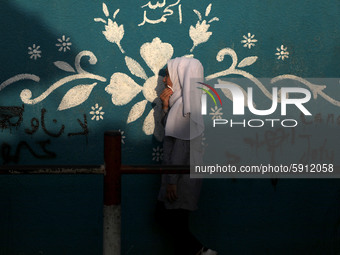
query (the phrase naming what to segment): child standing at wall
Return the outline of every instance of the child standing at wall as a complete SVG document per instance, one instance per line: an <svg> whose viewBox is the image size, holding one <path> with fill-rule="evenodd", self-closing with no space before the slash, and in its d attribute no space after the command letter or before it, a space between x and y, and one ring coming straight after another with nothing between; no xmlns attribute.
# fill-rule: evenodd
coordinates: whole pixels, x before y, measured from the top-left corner
<svg viewBox="0 0 340 255"><path fill-rule="evenodd" d="M199 141L204 129L203 120L200 111L201 90L197 88L197 81L202 82L204 77L203 66L197 59L181 57L170 60L167 65L166 74L163 80L166 86L160 96L163 104L164 117L163 122L165 126L165 137L163 143L163 153L164 151L163 163L167 165L190 165L190 142ZM164 225L174 241L175 255L216 255L216 252L206 248L198 241L190 231L189 226L189 216L190 212L196 210L200 192L202 181L201 179L191 179L189 174L166 174L162 176L162 183L158 199L160 201L157 207L157 219ZM192 163L197 163L202 157L201 151L197 150L191 154L191 159Z"/></svg>

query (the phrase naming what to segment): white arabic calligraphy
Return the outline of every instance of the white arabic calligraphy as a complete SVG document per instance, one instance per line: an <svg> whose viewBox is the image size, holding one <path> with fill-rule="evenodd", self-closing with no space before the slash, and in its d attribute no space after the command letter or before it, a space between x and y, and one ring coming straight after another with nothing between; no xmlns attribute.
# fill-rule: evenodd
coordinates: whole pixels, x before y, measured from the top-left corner
<svg viewBox="0 0 340 255"><path fill-rule="evenodd" d="M174 12L171 8L178 5L179 21L180 25L182 22L182 15L181 4L179 4L181 0L178 0L178 1L165 7L165 8L163 11L164 14L163 14L161 18L157 19L149 19L147 16L147 12L145 9L144 12L143 17L144 19L142 23L138 24L138 26L142 26L146 23L152 24L156 24L162 22L166 22L167 20L167 16L170 16L174 14ZM143 8L148 7L149 9L154 10L158 8L163 8L166 4L166 0L162 0L164 1L162 3L158 2L157 3L153 5L150 1L146 4L140 7Z"/></svg>

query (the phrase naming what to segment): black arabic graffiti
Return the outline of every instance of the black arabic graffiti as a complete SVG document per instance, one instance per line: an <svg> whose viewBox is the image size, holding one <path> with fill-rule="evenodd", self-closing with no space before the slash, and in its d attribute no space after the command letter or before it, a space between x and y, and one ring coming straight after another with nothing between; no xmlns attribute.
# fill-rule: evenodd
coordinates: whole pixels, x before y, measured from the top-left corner
<svg viewBox="0 0 340 255"><path fill-rule="evenodd" d="M1 154L3 159L3 163L4 165L12 162L14 163L18 163L20 158L20 153L23 148L26 148L35 158L42 159L49 159L54 158L57 156L54 152L47 150L46 145L50 144L50 140L46 140L42 141L38 141L37 143L41 148L43 150L44 154L40 154L36 153L26 141L20 141L15 150L14 154L10 154L12 149L10 144L4 142L1 147Z"/></svg>
<svg viewBox="0 0 340 255"><path fill-rule="evenodd" d="M12 127L19 127L21 124L23 120L24 105L21 106L23 107L15 106L0 106L0 128L5 129Z"/></svg>
<svg viewBox="0 0 340 255"><path fill-rule="evenodd" d="M63 123L61 126L58 132L54 133L48 130L46 126L45 119L45 118L47 111L44 107L41 111L41 113L40 124L38 118L35 117L31 119L31 129L26 128L25 131L28 134L32 135L36 132L38 131L41 122L41 127L46 134L52 137L59 137L64 133L65 129L65 125ZM79 119L77 119L77 120L79 124L82 129L82 131L78 132L71 132L67 134L68 136L83 135L87 136L89 132L87 124L87 118L85 113L83 116L84 120L83 122ZM53 123L55 123L59 122L55 119L53 119Z"/></svg>
<svg viewBox="0 0 340 255"><path fill-rule="evenodd" d="M42 153L39 153L34 150L32 145L25 141L20 141L15 147L6 142L3 142L0 147L1 151L1 155L3 159L3 164L7 164L12 162L17 164L20 160L20 154L23 149L27 149L33 157L40 159L49 159L56 158L56 153L51 151L47 149L47 145L51 144L51 140L47 139L47 140L38 141L37 143L40 147L42 149ZM30 128L25 128L25 133L29 135L34 135L39 129L41 127L44 133L51 137L58 138L65 132L66 127L63 123L57 127L57 131L52 131L47 127L51 128L51 124L46 121L47 110L43 107L41 110L40 118L34 117L30 120ZM22 107L16 106L0 106L0 128L5 129L13 127L18 127L23 123L24 104ZM87 118L86 114L83 114L83 118L77 118L77 121L81 129L77 132L71 132L67 133L68 138L69 137L77 136L81 135L86 136L86 142L88 141L87 136L89 133L88 127ZM55 125L58 123L57 119L53 119L52 121ZM14 147L14 150L11 149Z"/></svg>

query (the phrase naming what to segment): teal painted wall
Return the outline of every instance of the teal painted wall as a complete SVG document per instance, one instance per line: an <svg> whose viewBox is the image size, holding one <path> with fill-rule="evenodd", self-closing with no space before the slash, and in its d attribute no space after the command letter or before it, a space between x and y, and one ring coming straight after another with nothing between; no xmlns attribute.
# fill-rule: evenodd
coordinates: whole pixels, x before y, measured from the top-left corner
<svg viewBox="0 0 340 255"><path fill-rule="evenodd" d="M0 80L0 164L47 165L103 164L103 135L106 130L119 129L122 133L123 164L161 164L162 130L158 117L160 102L157 97L162 88L158 72L170 58L191 54L200 60L205 68L205 77L229 78L220 71L231 69L232 61L229 55L221 62L221 50L226 49L237 56L237 68L255 79L289 74L302 79L339 77L340 1L261 1L257 0L239 1L160 1L156 9L156 1L82 1L73 0L49 1L10 0L0 2L1 67ZM279 180L275 187L270 180L229 180L206 180L200 204L200 210L193 215L193 227L201 238L222 254L298 254L307 250L309 254L328 254L339 249L339 180ZM102 177L56 176L40 177L28 176L1 176L1 215L5 225L1 233L1 252L7 254L57 254L55 243L64 243L62 254L101 254L101 231ZM157 228L152 222L152 212L160 180L155 176L126 176L123 181L123 254L163 254L162 246L168 247ZM319 92L312 102L313 120L320 113L326 126L318 126L318 120L313 123L313 149L321 149L324 139L333 140L331 150L338 156L337 142L339 125L339 86L332 84L322 91L332 99L322 97ZM52 214L56 225L69 226L69 231L56 230L50 238L45 240L47 226L43 216L36 218L43 206L45 214ZM248 157L229 145L229 150L245 161ZM326 132L317 132L321 128L331 128L332 138L326 138ZM271 153L264 147L257 152L261 156L270 157ZM284 145L277 153L294 150L294 146ZM74 219L68 217L69 211L79 216L79 222L72 223ZM259 106L266 97L257 89ZM329 113L334 114L335 120L332 124L326 122ZM50 198L59 196L58 204L50 204ZM80 185L78 189L68 189L70 182ZM77 249L73 245L75 232L79 238ZM81 232L83 219L89 225ZM28 242L23 236L32 236L32 242ZM31 227L34 223L37 227L32 235ZM228 116L228 108L222 111ZM154 253L149 252L153 244ZM311 246L310 239L316 240Z"/></svg>

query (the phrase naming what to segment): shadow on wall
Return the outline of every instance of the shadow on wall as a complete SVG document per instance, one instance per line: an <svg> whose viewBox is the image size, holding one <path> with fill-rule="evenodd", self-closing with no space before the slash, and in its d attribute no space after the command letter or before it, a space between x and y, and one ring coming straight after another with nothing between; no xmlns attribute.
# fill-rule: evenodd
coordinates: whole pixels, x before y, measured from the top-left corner
<svg viewBox="0 0 340 255"><path fill-rule="evenodd" d="M10 1L0 1L0 8L1 12L0 21L2 25L0 31L2 50L1 59L0 59L2 68L0 76L0 83L15 75L21 73L30 73L37 74L41 79L41 81L45 81L45 78L51 78L53 74L50 69L55 65L47 65L47 63L52 63L60 58L64 59L68 56L73 59L74 52L78 52L74 43L65 45L67 51L71 51L71 54L64 54L64 49L62 42L66 41L67 37L63 40L62 35L51 30L43 19L39 17L37 13L30 12ZM63 49L59 51L61 46ZM60 43L60 46L55 45ZM61 43L58 39L62 40Z"/></svg>
<svg viewBox="0 0 340 255"><path fill-rule="evenodd" d="M55 158L56 154L49 149L49 143L58 136L58 132L62 129L63 121L55 116L56 102L49 100L49 105L39 104L31 106L23 103L20 98L21 91L25 88L30 88L34 97L39 95L58 79L61 73L57 72L53 62L61 59L69 63L74 62L74 56L78 51L77 47L73 41L71 49L66 56L56 44L61 42L57 40L62 38L62 34L58 34L51 30L38 15L29 12L12 1L0 1L0 35L1 39L0 106L0 164L10 164L21 163L20 159L27 158L26 162L34 161L39 157L43 159ZM0 254L99 254L102 249L102 193L100 185L102 181L102 176L56 176L4 175L0 175ZM30 74L29 79L21 80L19 74ZM66 147L70 142L65 135L65 142L60 142ZM75 116L83 121L81 114ZM16 77L17 81L11 82L12 77ZM57 96L58 90L52 96Z"/></svg>
<svg viewBox="0 0 340 255"><path fill-rule="evenodd" d="M32 164L37 159L55 159L57 154L49 149L51 143L56 139L55 143L60 144L59 147L68 147L70 137L86 136L88 132L86 114L73 114L57 111L58 105L60 105L66 89L71 87L57 89L48 96L46 100L33 104L24 104L22 94L25 89L32 95L25 98L34 99L45 93L50 86L60 80L66 69L74 68L65 64L74 62L75 57L79 51L74 41L70 42L67 36L52 31L43 19L36 13L27 10L18 4L8 1L0 1L0 8L1 12L0 22L7 25L1 26L0 31L2 50L3 54L0 60L2 68L0 75L0 127L1 131L0 136L0 164L22 163L19 159L28 158L23 164ZM62 60L63 64L61 69L55 63ZM68 129L71 118L73 125L72 130ZM87 143L87 137L81 140L82 145ZM45 160L40 164L46 164Z"/></svg>

